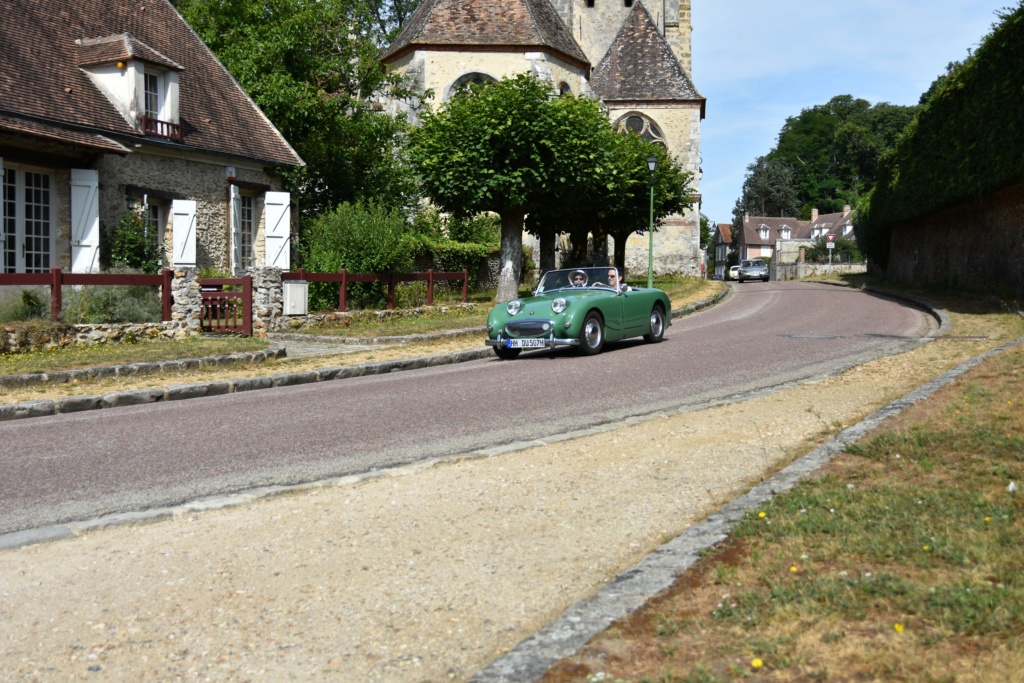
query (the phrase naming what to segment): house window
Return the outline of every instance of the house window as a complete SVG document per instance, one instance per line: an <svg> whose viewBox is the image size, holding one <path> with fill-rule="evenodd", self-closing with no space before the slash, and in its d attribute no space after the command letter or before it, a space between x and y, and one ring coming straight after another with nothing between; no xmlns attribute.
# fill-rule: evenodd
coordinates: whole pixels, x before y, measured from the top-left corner
<svg viewBox="0 0 1024 683"><path fill-rule="evenodd" d="M9 167L4 169L3 194L4 211L3 236L3 273L37 273L50 271L53 259L52 178L49 174Z"/></svg>
<svg viewBox="0 0 1024 683"><path fill-rule="evenodd" d="M769 231L768 228L763 227L759 229L759 237L762 239L768 239L769 235Z"/></svg>
<svg viewBox="0 0 1024 683"><path fill-rule="evenodd" d="M586 0L586 6L589 8L593 8L595 5L595 0Z"/></svg>
<svg viewBox="0 0 1024 683"><path fill-rule="evenodd" d="M155 241L158 246L162 261L165 261L164 256L165 225L164 218L164 207L159 203L149 203L145 208L142 216L145 223L144 232L145 237Z"/></svg>
<svg viewBox="0 0 1024 683"><path fill-rule="evenodd" d="M160 119L160 104L161 96L160 77L156 74L148 72L144 74L144 115L149 118L156 119Z"/></svg>
<svg viewBox="0 0 1024 683"><path fill-rule="evenodd" d="M782 239L790 239L791 235L791 233L790 229L786 228L782 229L781 234Z"/></svg>
<svg viewBox="0 0 1024 683"><path fill-rule="evenodd" d="M240 245L241 264L243 268L249 268L253 266L255 261L253 248L256 225L254 218L255 213L254 208L254 197L243 194L240 198Z"/></svg>
<svg viewBox="0 0 1024 683"><path fill-rule="evenodd" d="M172 92L168 92L169 82L175 82L173 78L169 78L166 74L147 70L143 75L143 107L141 122L144 134L157 137L166 138L180 142L182 138L180 123L176 122L177 118L175 98L176 89ZM168 101L169 96L172 100Z"/></svg>

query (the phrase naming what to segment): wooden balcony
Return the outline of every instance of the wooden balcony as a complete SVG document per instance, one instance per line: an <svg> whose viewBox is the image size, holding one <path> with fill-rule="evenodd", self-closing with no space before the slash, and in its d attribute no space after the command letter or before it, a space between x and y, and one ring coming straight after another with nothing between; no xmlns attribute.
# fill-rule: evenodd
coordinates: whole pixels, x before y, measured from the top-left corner
<svg viewBox="0 0 1024 683"><path fill-rule="evenodd" d="M163 138L172 140L176 142L181 142L182 138L180 124L176 124L144 116L140 117L143 132L145 135Z"/></svg>

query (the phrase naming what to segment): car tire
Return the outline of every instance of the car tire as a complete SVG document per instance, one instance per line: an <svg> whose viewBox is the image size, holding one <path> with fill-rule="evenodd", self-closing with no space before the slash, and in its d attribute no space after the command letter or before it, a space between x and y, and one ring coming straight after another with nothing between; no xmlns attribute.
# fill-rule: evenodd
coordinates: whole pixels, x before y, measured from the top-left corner
<svg viewBox="0 0 1024 683"><path fill-rule="evenodd" d="M652 310L650 318L650 329L649 333L644 335L645 342L653 343L657 343L663 340L665 329L665 313L660 305L656 305Z"/></svg>
<svg viewBox="0 0 1024 683"><path fill-rule="evenodd" d="M743 283L745 281L741 278L739 278L738 281L739 283Z"/></svg>
<svg viewBox="0 0 1024 683"><path fill-rule="evenodd" d="M603 322L600 315L596 311L591 311L586 317L580 331L579 339L580 343L578 348L581 354L589 356L598 354L602 351L605 341Z"/></svg>
<svg viewBox="0 0 1024 683"><path fill-rule="evenodd" d="M495 346L494 349L495 353L500 360L515 360L520 354L522 349L512 349L500 346Z"/></svg>

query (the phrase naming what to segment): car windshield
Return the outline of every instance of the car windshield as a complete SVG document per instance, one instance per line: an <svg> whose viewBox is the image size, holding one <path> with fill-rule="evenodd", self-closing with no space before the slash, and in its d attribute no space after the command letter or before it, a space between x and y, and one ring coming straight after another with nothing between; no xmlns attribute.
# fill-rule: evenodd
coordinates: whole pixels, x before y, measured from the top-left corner
<svg viewBox="0 0 1024 683"><path fill-rule="evenodd" d="M619 281L617 267L584 267L553 270L544 274L536 290L536 294L567 288L599 288L619 290Z"/></svg>

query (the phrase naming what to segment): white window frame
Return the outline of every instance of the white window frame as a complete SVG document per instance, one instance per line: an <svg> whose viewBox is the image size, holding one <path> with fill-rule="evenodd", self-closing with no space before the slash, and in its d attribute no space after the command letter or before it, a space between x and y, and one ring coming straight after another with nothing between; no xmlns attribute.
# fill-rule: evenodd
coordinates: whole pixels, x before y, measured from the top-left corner
<svg viewBox="0 0 1024 683"><path fill-rule="evenodd" d="M2 239L3 261L0 265L0 272L13 273L38 273L47 272L56 265L56 234L57 230L56 211L57 190L55 176L49 169L5 163L0 160L3 167L2 200L0 232ZM29 235L26 234L26 196L25 178L29 173L47 178L46 196L47 202L39 205L46 215L45 222L47 229L47 249L36 252L45 262L27 271L27 250ZM14 264L8 262L8 238L13 231ZM12 176L14 181L9 185L8 181Z"/></svg>

